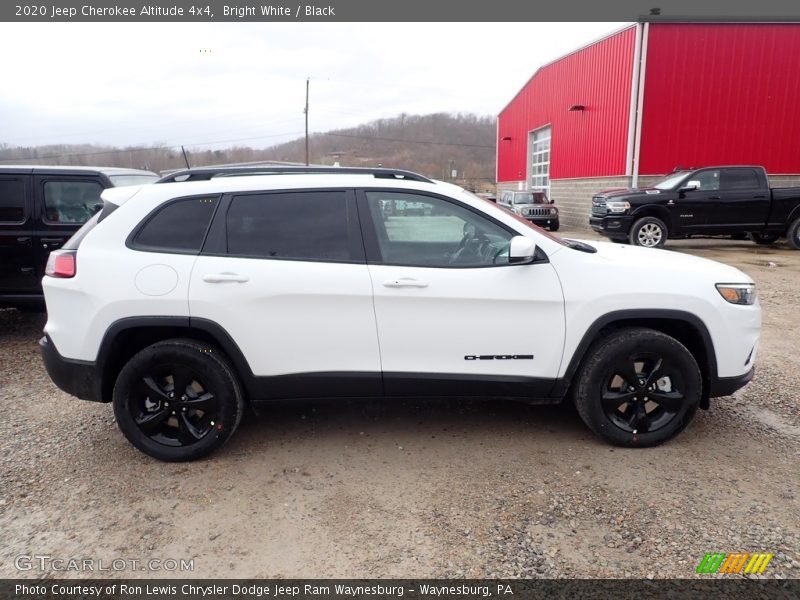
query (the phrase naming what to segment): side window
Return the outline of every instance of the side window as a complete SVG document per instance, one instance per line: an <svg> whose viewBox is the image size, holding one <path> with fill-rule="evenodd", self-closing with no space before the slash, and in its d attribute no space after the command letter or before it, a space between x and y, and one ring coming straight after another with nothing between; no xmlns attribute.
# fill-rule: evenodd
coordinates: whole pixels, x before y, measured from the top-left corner
<svg viewBox="0 0 800 600"><path fill-rule="evenodd" d="M155 251L186 253L196 253L200 251L218 199L217 197L208 197L204 198L191 198L175 201L165 205L148 219L136 235L132 244L135 249Z"/></svg>
<svg viewBox="0 0 800 600"><path fill-rule="evenodd" d="M507 252L512 234L493 222L457 204L433 197L402 192L380 191L368 191L366 194L383 262L390 264L435 267L479 267L497 264L507 264ZM386 211L385 206L393 206L392 210Z"/></svg>
<svg viewBox="0 0 800 600"><path fill-rule="evenodd" d="M24 182L22 178L5 178L0 178L0 222L11 223L19 223L24 222L26 218L25 203L25 193Z"/></svg>
<svg viewBox="0 0 800 600"><path fill-rule="evenodd" d="M761 186L755 170L751 169L723 169L721 177L722 177L721 186L723 190L752 189L759 189Z"/></svg>
<svg viewBox="0 0 800 600"><path fill-rule="evenodd" d="M321 191L317 192L291 192L236 196L232 200L226 219L228 254L248 257L282 259L333 261L348 261L354 258L350 250L347 198L345 191Z"/></svg>
<svg viewBox="0 0 800 600"><path fill-rule="evenodd" d="M715 191L720 189L720 172L717 168L712 170L707 170L697 173L691 177L688 183L692 183L696 182L698 185L698 189L704 191Z"/></svg>
<svg viewBox="0 0 800 600"><path fill-rule="evenodd" d="M45 217L46 221L53 223L80 224L84 223L96 213L103 206L100 197L103 188L97 181L76 181L48 181L44 183L44 193Z"/></svg>

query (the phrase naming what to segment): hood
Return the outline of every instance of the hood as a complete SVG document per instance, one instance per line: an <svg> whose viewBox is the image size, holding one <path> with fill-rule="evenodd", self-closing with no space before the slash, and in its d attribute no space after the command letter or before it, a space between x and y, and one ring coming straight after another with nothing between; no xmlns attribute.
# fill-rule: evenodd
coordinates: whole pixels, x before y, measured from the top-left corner
<svg viewBox="0 0 800 600"><path fill-rule="evenodd" d="M615 188L599 192L594 196L600 196L608 198L621 197L619 196L642 195L658 195L664 192L656 188L648 187L642 188Z"/></svg>
<svg viewBox="0 0 800 600"><path fill-rule="evenodd" d="M606 261L628 267L639 267L649 273L650 276L658 278L659 274L679 275L688 273L707 276L714 279L716 283L755 283L748 275L736 268L719 262L683 253L661 249L657 249L589 240L579 240L596 248L597 252L594 256Z"/></svg>

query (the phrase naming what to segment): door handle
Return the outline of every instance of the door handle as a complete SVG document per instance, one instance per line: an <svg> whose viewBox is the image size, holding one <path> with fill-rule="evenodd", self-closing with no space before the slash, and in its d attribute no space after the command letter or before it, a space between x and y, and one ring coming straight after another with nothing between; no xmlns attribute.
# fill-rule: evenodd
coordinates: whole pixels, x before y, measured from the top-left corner
<svg viewBox="0 0 800 600"><path fill-rule="evenodd" d="M428 287L429 284L427 282L421 281L411 278L401 278L397 279L393 279L382 282L385 287L394 288L408 287L423 288Z"/></svg>
<svg viewBox="0 0 800 600"><path fill-rule="evenodd" d="M41 238L42 246L43 248L47 249L51 247L59 247L65 242L65 238Z"/></svg>
<svg viewBox="0 0 800 600"><path fill-rule="evenodd" d="M709 196L709 199L712 200L719 200L722 198L719 196Z"/></svg>
<svg viewBox="0 0 800 600"><path fill-rule="evenodd" d="M18 237L16 240L18 243L28 247L32 246L32 238L28 237Z"/></svg>
<svg viewBox="0 0 800 600"><path fill-rule="evenodd" d="M671 206L675 204L675 201L672 199L670 199L667 203L668 206Z"/></svg>
<svg viewBox="0 0 800 600"><path fill-rule="evenodd" d="M245 283L249 281L249 276L232 273L216 273L214 274L206 274L202 276L203 281L210 283L224 283L228 282Z"/></svg>

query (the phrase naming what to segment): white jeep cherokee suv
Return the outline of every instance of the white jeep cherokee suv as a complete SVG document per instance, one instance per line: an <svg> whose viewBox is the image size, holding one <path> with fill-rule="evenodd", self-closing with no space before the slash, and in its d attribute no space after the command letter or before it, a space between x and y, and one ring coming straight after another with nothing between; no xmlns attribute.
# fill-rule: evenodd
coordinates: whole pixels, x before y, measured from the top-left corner
<svg viewBox="0 0 800 600"><path fill-rule="evenodd" d="M46 368L58 387L82 399L112 403L119 427L132 444L151 457L171 461L195 459L221 446L235 431L246 404L300 398L439 396L512 398L554 404L570 396L589 428L612 444L649 447L674 437L711 398L730 394L751 380L760 328L760 312L752 280L739 270L719 263L668 251L561 239L456 186L400 171L343 169L338 172L297 173L240 174L104 191L104 209L51 257L43 283L49 315L41 345ZM385 213L386 200L424 206L413 215Z"/></svg>

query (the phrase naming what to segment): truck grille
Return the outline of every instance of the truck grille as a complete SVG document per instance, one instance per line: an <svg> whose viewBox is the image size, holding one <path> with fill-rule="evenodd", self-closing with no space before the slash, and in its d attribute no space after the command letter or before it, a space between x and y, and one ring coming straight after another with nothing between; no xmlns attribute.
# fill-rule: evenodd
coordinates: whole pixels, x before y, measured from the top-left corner
<svg viewBox="0 0 800 600"><path fill-rule="evenodd" d="M606 203L606 199L600 196L596 196L592 198L592 215L599 216L604 216L607 214Z"/></svg>
<svg viewBox="0 0 800 600"><path fill-rule="evenodd" d="M550 215L550 208L527 208L524 212L525 216L531 216L544 217Z"/></svg>

